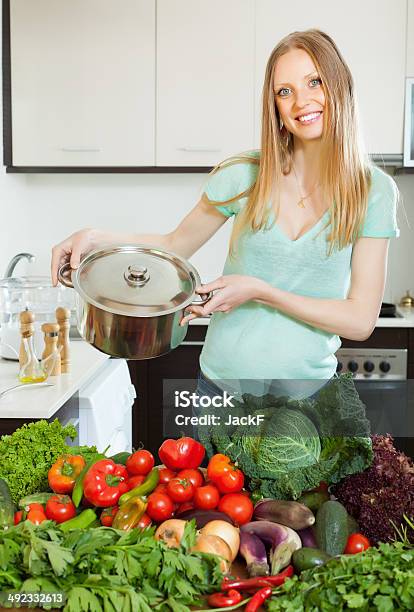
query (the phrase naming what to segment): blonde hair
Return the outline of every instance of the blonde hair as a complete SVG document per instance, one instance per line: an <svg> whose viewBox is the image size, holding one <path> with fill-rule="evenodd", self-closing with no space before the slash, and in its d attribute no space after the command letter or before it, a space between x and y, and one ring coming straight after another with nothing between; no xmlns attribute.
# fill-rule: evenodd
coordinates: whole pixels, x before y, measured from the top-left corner
<svg viewBox="0 0 414 612"><path fill-rule="evenodd" d="M320 183L322 196L331 204L329 221L325 227L330 227L328 238L330 252L334 247L340 249L354 242L358 236L365 217L371 181L370 162L364 152L359 137L353 77L346 63L333 40L325 32L314 29L301 32L293 32L281 40L271 53L266 68L262 100L262 128L260 157L245 154L227 159L212 170L211 175L225 167L239 162L259 164L257 179L249 189L224 202L210 201L204 193L204 198L217 205L228 204L247 196L247 203L235 220L229 251L234 252L235 245L242 232L249 228L254 232L266 228L272 208L269 205L277 194L282 174L288 173L291 167L293 148L293 136L284 128L280 129L280 119L274 96L274 73L277 60L292 49L301 49L308 53L318 70L325 96L325 106L323 116L324 125L321 143Z"/></svg>

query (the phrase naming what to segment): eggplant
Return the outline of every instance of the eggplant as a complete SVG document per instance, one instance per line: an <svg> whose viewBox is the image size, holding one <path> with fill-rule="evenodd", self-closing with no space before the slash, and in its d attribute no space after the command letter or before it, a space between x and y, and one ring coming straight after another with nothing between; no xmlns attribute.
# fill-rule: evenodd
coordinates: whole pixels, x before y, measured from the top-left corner
<svg viewBox="0 0 414 612"><path fill-rule="evenodd" d="M311 548L318 548L315 535L312 527L307 527L309 528L298 530L297 532L302 542L302 546L304 547Z"/></svg>
<svg viewBox="0 0 414 612"><path fill-rule="evenodd" d="M279 573L281 569L285 568L290 562L294 551L300 549L302 545L299 535L293 530L287 526L263 520L251 522L244 525L240 528L241 533L247 533L255 535L261 539L264 543L270 543L271 547L270 555L271 571L272 576Z"/></svg>
<svg viewBox="0 0 414 612"><path fill-rule="evenodd" d="M229 523L234 526L234 523L231 518L227 515L221 512L213 510L208 510L190 509L176 515L178 519L182 519L188 521L195 519L196 523L196 526L198 530L204 527L208 523L214 520L220 520L225 521Z"/></svg>
<svg viewBox="0 0 414 612"><path fill-rule="evenodd" d="M266 551L263 541L257 536L244 531L240 533L240 544L239 553L245 560L247 565L248 577L265 576L269 575L269 568Z"/></svg>
<svg viewBox="0 0 414 612"><path fill-rule="evenodd" d="M294 501L289 501L269 499L265 499L260 501L255 505L253 519L263 521L270 521L284 525L294 530L303 529L312 526L315 522L315 517L311 510L304 504Z"/></svg>

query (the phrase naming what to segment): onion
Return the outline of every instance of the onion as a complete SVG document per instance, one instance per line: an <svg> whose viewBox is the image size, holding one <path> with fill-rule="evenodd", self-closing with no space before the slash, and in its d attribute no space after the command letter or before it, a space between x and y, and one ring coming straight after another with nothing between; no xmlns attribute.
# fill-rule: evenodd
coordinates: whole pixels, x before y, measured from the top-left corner
<svg viewBox="0 0 414 612"><path fill-rule="evenodd" d="M162 540L170 547L175 548L179 547L184 534L184 530L186 523L186 521L178 519L170 519L163 522L157 529L154 536L158 540Z"/></svg>
<svg viewBox="0 0 414 612"><path fill-rule="evenodd" d="M231 550L232 555L230 561L234 561L238 553L240 545L240 540L239 529L224 521L220 520L213 520L208 523L201 529L200 533L204 535L216 535L223 539L228 545Z"/></svg>
<svg viewBox="0 0 414 612"><path fill-rule="evenodd" d="M209 535L201 534L197 539L195 546L192 548L192 552L200 552L213 554L222 557L220 564L220 568L224 574L229 571L232 555L232 551L228 545L221 537L214 535Z"/></svg>

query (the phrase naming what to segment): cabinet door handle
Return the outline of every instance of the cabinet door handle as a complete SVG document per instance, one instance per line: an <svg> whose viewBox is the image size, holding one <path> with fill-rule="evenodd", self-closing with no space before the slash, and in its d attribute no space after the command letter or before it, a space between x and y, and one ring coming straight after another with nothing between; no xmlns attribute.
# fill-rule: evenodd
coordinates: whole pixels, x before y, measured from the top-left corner
<svg viewBox="0 0 414 612"><path fill-rule="evenodd" d="M204 345L204 341L183 341L182 343L181 341L181 346L202 346Z"/></svg>
<svg viewBox="0 0 414 612"><path fill-rule="evenodd" d="M59 149L63 152L74 153L96 153L101 151L101 149L99 148L79 147L62 147Z"/></svg>
<svg viewBox="0 0 414 612"><path fill-rule="evenodd" d="M187 152L219 152L222 150L221 148L211 147L187 146L185 147L178 147L177 150Z"/></svg>

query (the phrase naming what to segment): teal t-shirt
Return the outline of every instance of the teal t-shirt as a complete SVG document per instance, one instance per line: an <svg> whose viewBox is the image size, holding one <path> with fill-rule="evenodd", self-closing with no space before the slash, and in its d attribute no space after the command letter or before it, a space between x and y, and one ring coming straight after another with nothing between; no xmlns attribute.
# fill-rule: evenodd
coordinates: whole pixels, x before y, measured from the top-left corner
<svg viewBox="0 0 414 612"><path fill-rule="evenodd" d="M269 306L250 301L225 314L218 312L212 315L200 361L201 371L211 380L249 380L310 379L327 380L335 374L337 363L335 353L341 345L337 335L321 330L289 316ZM329 228L323 229L329 218L328 211L316 225L295 241L288 238L275 223L269 229L244 233L232 258L228 255L223 275L237 274L253 276L283 290L305 296L329 299L345 299L350 285L352 245L328 255L326 236ZM372 183L362 236L382 238L398 236L396 217L397 189L393 179L374 165L372 169ZM223 202L248 189L256 179L259 165L246 162L227 166L210 177L204 191L210 200ZM246 202L245 198L217 208L227 217L237 215Z"/></svg>

